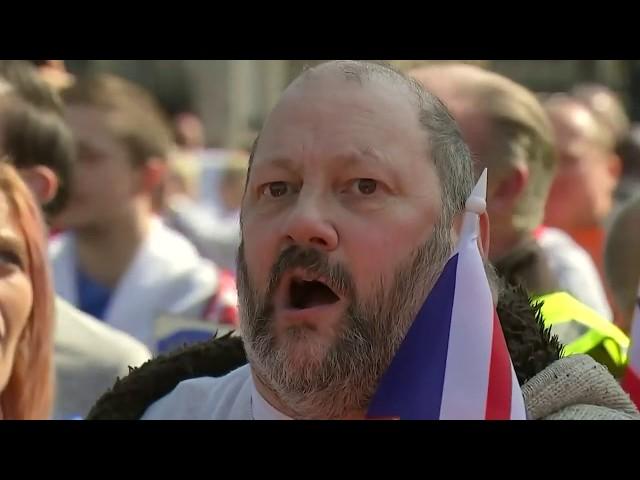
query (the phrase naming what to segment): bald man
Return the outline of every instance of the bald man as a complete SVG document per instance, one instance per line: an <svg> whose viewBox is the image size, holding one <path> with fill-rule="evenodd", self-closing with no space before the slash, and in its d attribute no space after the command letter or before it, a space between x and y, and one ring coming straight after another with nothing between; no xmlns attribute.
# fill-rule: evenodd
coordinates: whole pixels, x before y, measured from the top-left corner
<svg viewBox="0 0 640 480"><path fill-rule="evenodd" d="M604 282L603 254L605 235L604 223L612 210L615 190L621 173L621 161L614 151L615 138L610 130L600 122L593 112L579 100L564 96L550 97L545 106L554 130L554 136L558 159L558 167L551 188L545 212L545 223L565 231L590 254Z"/></svg>
<svg viewBox="0 0 640 480"><path fill-rule="evenodd" d="M614 137L616 154L620 157L622 168L621 177L614 195L615 204L614 211L610 216L610 218L629 200L640 190L640 146L640 130L637 124L632 125L628 116L621 98L617 93L604 85L587 83L577 85L571 90L570 94L590 108L600 122L609 128Z"/></svg>
<svg viewBox="0 0 640 480"><path fill-rule="evenodd" d="M148 364L120 383L97 404L89 418L205 419L364 419L372 396L456 244L460 235L461 215L473 187L472 159L451 116L441 102L405 76L387 66L362 62L330 62L307 71L290 85L267 119L253 150L241 212L241 242L238 259L238 287L242 318L242 340L223 338ZM516 374L522 384L530 418L637 418L637 411L608 372L585 355L559 359L557 340L549 338L523 292L499 293L493 277L489 279L502 306L499 314ZM481 215L478 241L484 253L488 247L489 227L485 213Z"/></svg>
<svg viewBox="0 0 640 480"><path fill-rule="evenodd" d="M553 127L558 159L558 166L549 197L546 210L546 223L564 229L580 240L584 232L601 226L611 210L613 202L613 194L621 172L620 159L614 154L615 139L611 132L597 118L591 110L579 101L569 97L559 96L550 99L544 103Z"/></svg>
<svg viewBox="0 0 640 480"><path fill-rule="evenodd" d="M511 283L521 283L531 294L540 295L562 290L568 292L608 320L613 318L598 272L586 252L561 231L542 227L544 209L556 162L554 153L552 128L542 106L531 91L500 75L468 64L432 65L408 72L443 100L454 116L473 155L477 173L487 167L489 172L488 210L491 221L490 258L501 274Z"/></svg>
<svg viewBox="0 0 640 480"><path fill-rule="evenodd" d="M607 128L609 128L614 138L616 146L625 140L629 133L630 127L630 122L620 97L612 90L604 85L596 84L580 84L571 89L571 95L585 104Z"/></svg>

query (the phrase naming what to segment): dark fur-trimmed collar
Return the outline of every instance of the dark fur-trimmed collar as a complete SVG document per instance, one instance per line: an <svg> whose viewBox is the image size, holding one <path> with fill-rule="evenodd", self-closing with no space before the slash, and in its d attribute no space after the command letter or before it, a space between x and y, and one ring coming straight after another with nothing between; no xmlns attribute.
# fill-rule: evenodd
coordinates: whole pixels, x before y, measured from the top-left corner
<svg viewBox="0 0 640 480"><path fill-rule="evenodd" d="M139 368L131 370L128 376L117 381L112 389L101 397L88 415L88 419L139 419L150 405L172 391L180 382L188 379L206 376L215 377L221 376L247 363L247 361L241 338L228 335L221 338L191 346L151 360ZM540 305L531 305L525 291L519 288L510 288L503 293L497 309L507 344L520 385L560 358L561 346L544 325L540 312Z"/></svg>

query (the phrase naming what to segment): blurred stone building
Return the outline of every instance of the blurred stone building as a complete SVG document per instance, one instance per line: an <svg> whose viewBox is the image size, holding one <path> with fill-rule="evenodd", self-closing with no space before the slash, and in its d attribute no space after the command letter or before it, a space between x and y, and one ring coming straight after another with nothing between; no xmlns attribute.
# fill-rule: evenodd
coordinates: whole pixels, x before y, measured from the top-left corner
<svg viewBox="0 0 640 480"><path fill-rule="evenodd" d="M313 60L78 60L66 62L72 72L79 74L89 71L110 71L140 83L155 93L169 115L189 111L199 114L206 128L207 143L213 147L249 148L265 117L285 87L305 66L320 63ZM640 61L601 60L475 60L470 61L508 76L537 92L547 93L565 90L580 82L596 82L604 84L621 93L632 119L640 120ZM394 60L393 63L402 68L408 68L430 62L418 60Z"/></svg>

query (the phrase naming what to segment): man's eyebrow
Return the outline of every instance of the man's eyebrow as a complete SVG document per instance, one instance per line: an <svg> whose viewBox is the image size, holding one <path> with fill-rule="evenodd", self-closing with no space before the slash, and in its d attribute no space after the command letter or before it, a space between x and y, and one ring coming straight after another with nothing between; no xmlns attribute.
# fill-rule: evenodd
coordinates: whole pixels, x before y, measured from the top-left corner
<svg viewBox="0 0 640 480"><path fill-rule="evenodd" d="M294 168L294 162L290 158L284 157L276 157L269 160L264 164L290 170Z"/></svg>
<svg viewBox="0 0 640 480"><path fill-rule="evenodd" d="M277 157L268 158L262 161L257 164L253 166L256 168L269 168L274 167L283 169L288 170L294 170L295 168L294 162L288 157L280 156L275 156Z"/></svg>
<svg viewBox="0 0 640 480"><path fill-rule="evenodd" d="M349 166L362 163L367 161L372 160L378 165L386 168L390 166L390 162L388 158L370 147L366 147L347 154L338 155L337 158L339 158L345 162L345 166Z"/></svg>
<svg viewBox="0 0 640 480"><path fill-rule="evenodd" d="M330 158L329 162L335 162L340 164L340 168L344 169L373 164L387 171L391 172L394 176L398 173L393 171L390 158L371 147L358 148L351 151L338 153ZM252 167L259 170L273 168L277 168L289 171L296 171L301 167L292 158L285 155L273 155L275 156L265 158Z"/></svg>

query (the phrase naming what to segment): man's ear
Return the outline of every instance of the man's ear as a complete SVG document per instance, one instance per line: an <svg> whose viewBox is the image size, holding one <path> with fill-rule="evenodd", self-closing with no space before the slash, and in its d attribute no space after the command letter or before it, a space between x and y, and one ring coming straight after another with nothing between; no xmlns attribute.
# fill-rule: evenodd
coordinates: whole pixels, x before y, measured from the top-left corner
<svg viewBox="0 0 640 480"><path fill-rule="evenodd" d="M483 258L487 259L489 258L490 244L490 222L488 212L479 215L479 226L480 234L478 240L478 247ZM465 212L460 212L453 218L453 231L456 245L458 242L460 237L463 220Z"/></svg>
<svg viewBox="0 0 640 480"><path fill-rule="evenodd" d="M158 158L150 158L144 165L141 170L140 185L141 189L146 192L155 192L163 182L165 179L167 171L167 165L165 160Z"/></svg>
<svg viewBox="0 0 640 480"><path fill-rule="evenodd" d="M528 183L530 174L528 166L518 161L505 176L504 174L491 193L491 202L494 207L503 208L510 208L522 194Z"/></svg>
<svg viewBox="0 0 640 480"><path fill-rule="evenodd" d="M454 244L456 245L458 244L461 233L462 226L464 214L464 210L455 215L453 219L452 226L453 224L453 232L452 232L454 239Z"/></svg>
<svg viewBox="0 0 640 480"><path fill-rule="evenodd" d="M58 192L59 185L59 181L57 176L53 170L45 166L39 165L31 167L19 169L20 175L38 201L40 205L45 205L52 201Z"/></svg>
<svg viewBox="0 0 640 480"><path fill-rule="evenodd" d="M621 158L616 154L611 154L608 160L607 167L608 171L612 178L615 182L617 184L622 174L623 167Z"/></svg>

